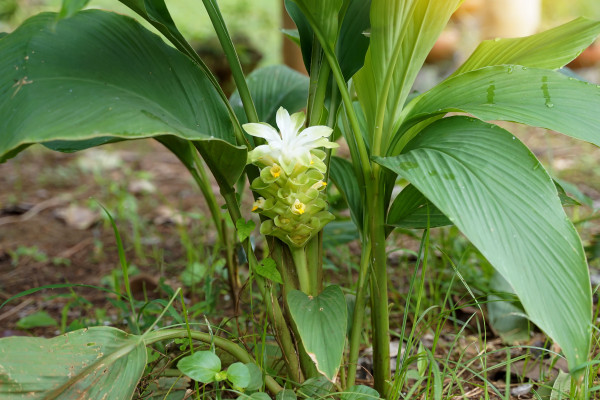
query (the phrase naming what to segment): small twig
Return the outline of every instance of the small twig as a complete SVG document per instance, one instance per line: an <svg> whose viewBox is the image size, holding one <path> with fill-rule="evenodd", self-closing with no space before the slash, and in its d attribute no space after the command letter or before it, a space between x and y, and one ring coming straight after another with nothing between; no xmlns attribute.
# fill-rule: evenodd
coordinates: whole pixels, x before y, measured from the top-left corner
<svg viewBox="0 0 600 400"><path fill-rule="evenodd" d="M19 216L11 216L0 218L0 226L13 223L22 222L26 221L34 217L42 211L48 208L55 207L68 202L72 200L72 196L67 194L68 195L62 195L40 202L25 213Z"/></svg>
<svg viewBox="0 0 600 400"><path fill-rule="evenodd" d="M27 306L34 301L34 300L30 298L25 300L19 304L8 311L0 315L0 321L9 317L15 314Z"/></svg>
<svg viewBox="0 0 600 400"><path fill-rule="evenodd" d="M57 255L57 257L62 258L67 258L67 259L74 255L76 253L82 250L87 246L92 243L93 243L93 238L88 238L83 240L71 247L63 251Z"/></svg>

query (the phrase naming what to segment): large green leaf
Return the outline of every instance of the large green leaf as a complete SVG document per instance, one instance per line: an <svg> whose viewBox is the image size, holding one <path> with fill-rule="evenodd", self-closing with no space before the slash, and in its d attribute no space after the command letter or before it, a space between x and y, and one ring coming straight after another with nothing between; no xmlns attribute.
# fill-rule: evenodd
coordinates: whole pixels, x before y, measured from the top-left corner
<svg viewBox="0 0 600 400"><path fill-rule="evenodd" d="M451 220L471 241L512 286L520 299L531 320L561 346L571 369L587 362L590 345L591 311L591 291L587 265L580 238L562 208L553 182L534 155L510 133L496 126L469 117L452 117L440 120L429 126L407 146L405 153L395 157L378 158L377 162L408 180Z"/></svg>
<svg viewBox="0 0 600 400"><path fill-rule="evenodd" d="M258 69L252 72L247 78L247 83L253 99L260 122L265 122L276 127L275 115L280 106L292 113L298 111L306 107L308 95L309 78L304 75L285 66L281 65L276 65ZM244 123L248 122L239 93L236 90L231 97L230 102L235 113L240 123Z"/></svg>
<svg viewBox="0 0 600 400"><path fill-rule="evenodd" d="M318 371L332 381L335 377L341 364L346 335L347 311L344 295L339 286L332 285L327 287L322 293L315 297L309 296L300 291L294 290L287 294L287 301L292 318L298 329L304 347L316 366Z"/></svg>
<svg viewBox="0 0 600 400"><path fill-rule="evenodd" d="M509 64L540 68L554 69L561 68L580 54L585 48L589 46L600 33L600 21L595 21L584 18L579 18L552 29L523 38L508 38L483 41L464 64L455 71L454 75L488 66Z"/></svg>
<svg viewBox="0 0 600 400"><path fill-rule="evenodd" d="M102 399L127 400L131 398L146 365L146 350L142 337L131 335L112 327L93 327L68 333L51 339L28 337L11 337L0 339L0 398L7 400L20 399L62 399Z"/></svg>
<svg viewBox="0 0 600 400"><path fill-rule="evenodd" d="M452 225L452 222L420 192L414 186L409 184L399 193L390 207L387 217L386 223L394 227L414 229L422 229ZM562 206L581 205L574 199L569 197L561 186L555 181L554 181Z"/></svg>
<svg viewBox="0 0 600 400"><path fill-rule="evenodd" d="M169 12L164 0L118 0L131 9L151 24L173 44L177 48L188 55L194 60L198 62L199 58L193 49L178 30ZM200 62L202 68L207 71L205 65Z"/></svg>
<svg viewBox="0 0 600 400"><path fill-rule="evenodd" d="M554 130L595 144L600 146L600 135L598 131L600 124L600 87L570 78L558 72L518 66L492 66L464 73L443 82L424 94L412 104L402 131L418 121L428 118L433 114L443 114L453 111L467 112L483 120L501 120L512 121Z"/></svg>
<svg viewBox="0 0 600 400"><path fill-rule="evenodd" d="M371 26L370 47L366 55L364 67L356 74L354 79L361 104L365 112L370 133L377 126L383 133L383 147L387 143L387 139L408 95L412 85L427 55L450 17L462 0L408 0L404 1L390 0L373 0L370 14ZM379 110L385 110L383 121L375 121Z"/></svg>
<svg viewBox="0 0 600 400"><path fill-rule="evenodd" d="M220 142L224 151L242 151L227 143L234 143L233 129L225 106L205 74L188 58L167 45L132 19L113 13L89 10L55 23L54 14L42 14L28 20L17 30L0 41L0 155L0 160L29 144L41 142L62 143L63 147L85 147L109 140L120 139L133 139L171 134L189 140Z"/></svg>

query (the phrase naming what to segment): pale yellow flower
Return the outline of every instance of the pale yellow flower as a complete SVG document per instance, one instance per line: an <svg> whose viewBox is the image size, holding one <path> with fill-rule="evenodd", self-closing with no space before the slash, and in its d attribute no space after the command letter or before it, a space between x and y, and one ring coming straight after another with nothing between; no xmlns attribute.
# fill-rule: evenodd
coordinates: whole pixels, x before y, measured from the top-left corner
<svg viewBox="0 0 600 400"><path fill-rule="evenodd" d="M330 148L338 147L338 145L327 140L333 131L329 126L312 126L302 130L305 120L305 115L301 112L290 115L284 108L279 108L276 115L276 120L279 131L265 123L252 123L244 124L243 128L251 135L265 139L267 144L258 146L248 153L248 162L253 163L259 160L268 165L277 162L289 176L298 162L307 167L312 163L311 150L321 147Z"/></svg>

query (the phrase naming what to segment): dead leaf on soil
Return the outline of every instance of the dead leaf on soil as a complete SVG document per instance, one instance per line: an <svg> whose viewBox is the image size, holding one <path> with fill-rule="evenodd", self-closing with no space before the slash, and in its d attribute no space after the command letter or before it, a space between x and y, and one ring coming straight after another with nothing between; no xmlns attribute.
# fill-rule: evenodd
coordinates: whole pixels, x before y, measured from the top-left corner
<svg viewBox="0 0 600 400"><path fill-rule="evenodd" d="M180 225L186 225L190 221L182 215L179 211L175 210L170 207L162 205L162 206L157 207L155 211L157 215L153 220L154 224L159 225L171 224Z"/></svg>
<svg viewBox="0 0 600 400"><path fill-rule="evenodd" d="M100 215L97 211L93 211L87 208L72 204L67 207L56 209L54 213L55 217L64 222L69 227L80 230L85 230L91 227L95 223L100 220Z"/></svg>

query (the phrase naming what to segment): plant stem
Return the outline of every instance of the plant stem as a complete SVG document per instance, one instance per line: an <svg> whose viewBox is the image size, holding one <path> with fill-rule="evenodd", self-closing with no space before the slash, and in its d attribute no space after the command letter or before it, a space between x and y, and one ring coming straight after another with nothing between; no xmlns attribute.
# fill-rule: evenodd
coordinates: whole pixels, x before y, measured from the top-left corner
<svg viewBox="0 0 600 400"><path fill-rule="evenodd" d="M273 294L270 287L267 290L267 285L262 277L258 274L254 274L254 278L257 283L267 309L267 313L271 318L275 331L281 347L290 377L298 382L302 381L294 344L291 335L277 299ZM241 214L234 190L227 191L222 188L221 193L225 201L232 220L236 221L241 218ZM250 272L253 272L258 263L250 242L249 238L246 238L243 243L247 255Z"/></svg>
<svg viewBox="0 0 600 400"><path fill-rule="evenodd" d="M192 176L203 195L205 199L218 234L220 240L225 246L226 236L222 229L222 224L223 220L221 211L211 186L202 161L199 156L198 152L191 142L190 145L194 160L195 168L190 168L189 170Z"/></svg>
<svg viewBox="0 0 600 400"><path fill-rule="evenodd" d="M362 332L365 306L365 301L366 289L370 270L369 267L371 251L371 245L366 239L362 244L362 248L360 266L359 277L351 328L349 344L349 352L347 382L346 388L353 386L355 382L356 373L358 361L360 338Z"/></svg>
<svg viewBox="0 0 600 400"><path fill-rule="evenodd" d="M306 121L308 126L315 124L311 123L313 119L312 114L314 108L313 106L318 86L319 88L319 72L321 65L322 54L322 50L320 45L317 39L313 34L312 46L310 60L309 88L308 95L306 111Z"/></svg>
<svg viewBox="0 0 600 400"><path fill-rule="evenodd" d="M387 382L391 379L389 339L389 322L387 276L387 262L385 228L385 205L383 193L383 184L379 166L376 163L373 167L374 177L373 185L367 185L367 230L372 250L371 267L374 273L370 275L372 323L373 331L374 369L375 389L386 399L389 387Z"/></svg>
<svg viewBox="0 0 600 400"><path fill-rule="evenodd" d="M316 89L313 97L309 99L308 113L307 118L309 125L315 125L320 124L323 117L324 103L327 91L328 82L331 69L327 62L320 62L320 68L316 71L314 73L318 74L316 82ZM318 55L322 55L320 51ZM312 83L312 76L311 81Z"/></svg>
<svg viewBox="0 0 600 400"><path fill-rule="evenodd" d="M259 119L239 60L230 36L216 1L212 0L202 0L223 49L229 65L231 69L233 77L243 104L248 121L254 123L258 123Z"/></svg>
<svg viewBox="0 0 600 400"><path fill-rule="evenodd" d="M306 294L311 296L315 296L314 289L312 286L307 263L307 259L305 249L304 247L300 248L290 247L290 249L295 266L299 282L300 290Z"/></svg>
<svg viewBox="0 0 600 400"><path fill-rule="evenodd" d="M234 243L229 236L229 231L225 219L224 219L211 186L203 164L196 149L190 142L191 150L193 155L196 168L189 170L201 191L206 201L218 234L219 240L226 250L226 262L231 296L234 307L237 307L239 292L241 285L239 278L238 266L234 256Z"/></svg>
<svg viewBox="0 0 600 400"><path fill-rule="evenodd" d="M184 338L191 334L192 339L200 341L209 344L213 344L217 347L227 352L241 362L246 363L256 363L254 359L241 347L234 343L226 339L212 335L208 333L193 331L189 332L185 329L167 329L151 332L145 335L144 340L146 346L159 341L178 338ZM271 376L267 375L265 381L266 386L269 391L274 394L278 393L283 389Z"/></svg>
<svg viewBox="0 0 600 400"><path fill-rule="evenodd" d="M306 244L307 269L311 288L318 295L322 290L323 277L322 264L323 253L322 249L323 241L323 231L321 231Z"/></svg>

